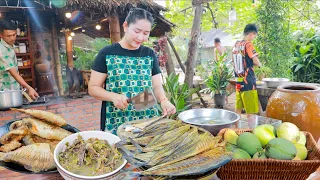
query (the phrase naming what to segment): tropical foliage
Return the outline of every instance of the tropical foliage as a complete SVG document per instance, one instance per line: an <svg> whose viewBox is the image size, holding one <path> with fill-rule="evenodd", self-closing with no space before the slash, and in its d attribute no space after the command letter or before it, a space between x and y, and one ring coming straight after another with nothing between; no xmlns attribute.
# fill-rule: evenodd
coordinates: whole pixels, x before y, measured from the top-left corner
<svg viewBox="0 0 320 180"><path fill-rule="evenodd" d="M303 42L297 42L295 46L294 53L295 60L293 65L292 68L294 81L302 82L315 83L320 83L320 35L316 35L312 37Z"/></svg>
<svg viewBox="0 0 320 180"><path fill-rule="evenodd" d="M199 90L197 88L193 88L189 89L187 84L186 83L180 84L179 81L179 74L175 75L176 74L172 73L166 79L164 84L163 85L166 95L171 103L174 105L175 105L177 111L175 115L171 116L174 118L181 112L186 110L190 108L193 104L192 103L197 99L193 99L191 102L187 102L186 100Z"/></svg>

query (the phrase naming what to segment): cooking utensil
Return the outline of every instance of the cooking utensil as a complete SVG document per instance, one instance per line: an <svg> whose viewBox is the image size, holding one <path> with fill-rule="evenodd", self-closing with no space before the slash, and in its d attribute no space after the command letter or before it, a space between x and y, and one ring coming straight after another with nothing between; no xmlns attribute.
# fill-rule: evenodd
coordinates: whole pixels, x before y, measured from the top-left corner
<svg viewBox="0 0 320 180"><path fill-rule="evenodd" d="M157 101L151 88L147 88L145 91L140 93L135 96L128 99L127 100L128 103L132 103L137 111L141 111L152 107L156 105L157 103Z"/></svg>
<svg viewBox="0 0 320 180"><path fill-rule="evenodd" d="M231 128L236 122L240 120L240 116L237 114L233 112L226 110L222 109L206 108L200 108L198 109L193 109L185 111L179 114L178 117L181 120L186 123L192 124L203 128L207 130L214 135L217 135L221 129L226 128Z"/></svg>
<svg viewBox="0 0 320 180"><path fill-rule="evenodd" d="M0 110L8 110L10 108L17 107L21 107L23 103L22 91L20 90L12 90L4 89L4 91L0 91Z"/></svg>
<svg viewBox="0 0 320 180"><path fill-rule="evenodd" d="M0 161L0 166L1 166L10 170L17 172L29 174L44 174L57 173L57 169L51 170L52 171L41 172L37 172L39 173L32 172L24 168L24 167L14 163L10 162L6 162ZM14 120L9 122L0 127L0 137L9 132L9 128L11 124L18 120ZM73 133L80 132L78 129L68 124L64 126L62 126L62 128L67 130Z"/></svg>
<svg viewBox="0 0 320 180"><path fill-rule="evenodd" d="M26 92L25 93L26 89L24 89L23 88L22 93L28 101L29 103L33 102L33 100Z"/></svg>
<svg viewBox="0 0 320 180"><path fill-rule="evenodd" d="M287 82L291 81L290 80L286 78L263 78L262 81L264 81L268 88L276 88L280 85L282 85Z"/></svg>

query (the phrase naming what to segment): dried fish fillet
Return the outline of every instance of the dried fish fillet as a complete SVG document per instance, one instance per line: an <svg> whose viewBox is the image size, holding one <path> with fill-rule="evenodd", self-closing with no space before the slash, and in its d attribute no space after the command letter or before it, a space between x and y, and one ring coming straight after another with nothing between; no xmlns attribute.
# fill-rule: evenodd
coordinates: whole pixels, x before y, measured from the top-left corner
<svg viewBox="0 0 320 180"><path fill-rule="evenodd" d="M31 118L25 118L21 120L25 123L29 129L29 130L31 133L39 136L46 139L59 140L61 140L68 136L72 134L72 133L68 131L57 126L51 125L39 120Z"/></svg>
<svg viewBox="0 0 320 180"><path fill-rule="evenodd" d="M181 176L190 175L201 174L209 171L219 167L227 163L232 159L230 155L222 148L214 148L192 157L187 159L186 160L177 162L167 166L161 166L163 165L153 167L139 173L145 175L169 176Z"/></svg>
<svg viewBox="0 0 320 180"><path fill-rule="evenodd" d="M24 146L14 151L8 152L9 153L4 153L0 152L0 161L11 162L13 162L22 165L28 170L32 171L33 172L37 172L50 170L56 167L55 164L52 152L51 153L49 144L45 143L37 143L39 144L34 144L26 146Z"/></svg>
<svg viewBox="0 0 320 180"><path fill-rule="evenodd" d="M13 130L4 135L0 138L0 142L3 144L7 144L11 142L12 141L19 141L25 136L29 133L28 129L15 129L17 130Z"/></svg>
<svg viewBox="0 0 320 180"><path fill-rule="evenodd" d="M0 147L0 151L3 152L9 152L18 148L22 146L22 144L18 141L11 141L11 142Z"/></svg>
<svg viewBox="0 0 320 180"><path fill-rule="evenodd" d="M33 117L37 118L52 124L57 126L61 126L66 125L66 121L63 117L50 112L45 111L41 110L29 109L22 109L10 108L13 110L17 110L17 111L25 113L32 116Z"/></svg>

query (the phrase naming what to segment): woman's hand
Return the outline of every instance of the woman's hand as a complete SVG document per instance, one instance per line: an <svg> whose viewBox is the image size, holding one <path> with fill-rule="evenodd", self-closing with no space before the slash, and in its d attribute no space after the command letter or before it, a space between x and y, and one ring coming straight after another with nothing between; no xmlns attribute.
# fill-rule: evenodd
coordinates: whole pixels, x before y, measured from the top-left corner
<svg viewBox="0 0 320 180"><path fill-rule="evenodd" d="M128 105L127 98L125 95L117 94L116 93L112 99L112 101L115 107L120 109L122 110L126 109Z"/></svg>
<svg viewBox="0 0 320 180"><path fill-rule="evenodd" d="M166 100L163 100L160 102L162 110L163 110L163 116L169 115L168 116L176 113L176 108L169 100L165 99Z"/></svg>

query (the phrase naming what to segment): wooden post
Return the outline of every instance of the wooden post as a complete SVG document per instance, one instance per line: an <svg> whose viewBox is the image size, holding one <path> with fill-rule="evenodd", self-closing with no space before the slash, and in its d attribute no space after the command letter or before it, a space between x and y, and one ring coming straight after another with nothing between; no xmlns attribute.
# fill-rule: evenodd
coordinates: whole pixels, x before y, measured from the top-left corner
<svg viewBox="0 0 320 180"><path fill-rule="evenodd" d="M193 22L191 33L191 38L188 46L189 46L188 54L186 62L186 70L185 83L187 83L190 89L193 85L193 81L195 64L195 60L197 55L197 51L200 33L200 29L202 10L202 1L200 0L193 0L192 2L193 6L195 9L195 13L194 17Z"/></svg>
<svg viewBox="0 0 320 180"><path fill-rule="evenodd" d="M52 42L53 54L53 58L55 63L56 75L57 82L59 93L59 95L64 95L63 88L62 76L61 71L61 66L59 53L58 46L58 36L56 27L55 18L52 18L52 23L51 21L52 27Z"/></svg>
<svg viewBox="0 0 320 180"><path fill-rule="evenodd" d="M70 36L71 31L66 31L65 35L66 43L66 50L67 58L67 62L68 68L69 66L71 70L72 70L74 66L73 57L72 42L72 40L69 40L68 37L71 36L71 34Z"/></svg>
<svg viewBox="0 0 320 180"><path fill-rule="evenodd" d="M120 27L119 18L117 15L113 15L115 16L111 16L110 19L109 23L110 37L112 43L119 42L121 39Z"/></svg>

